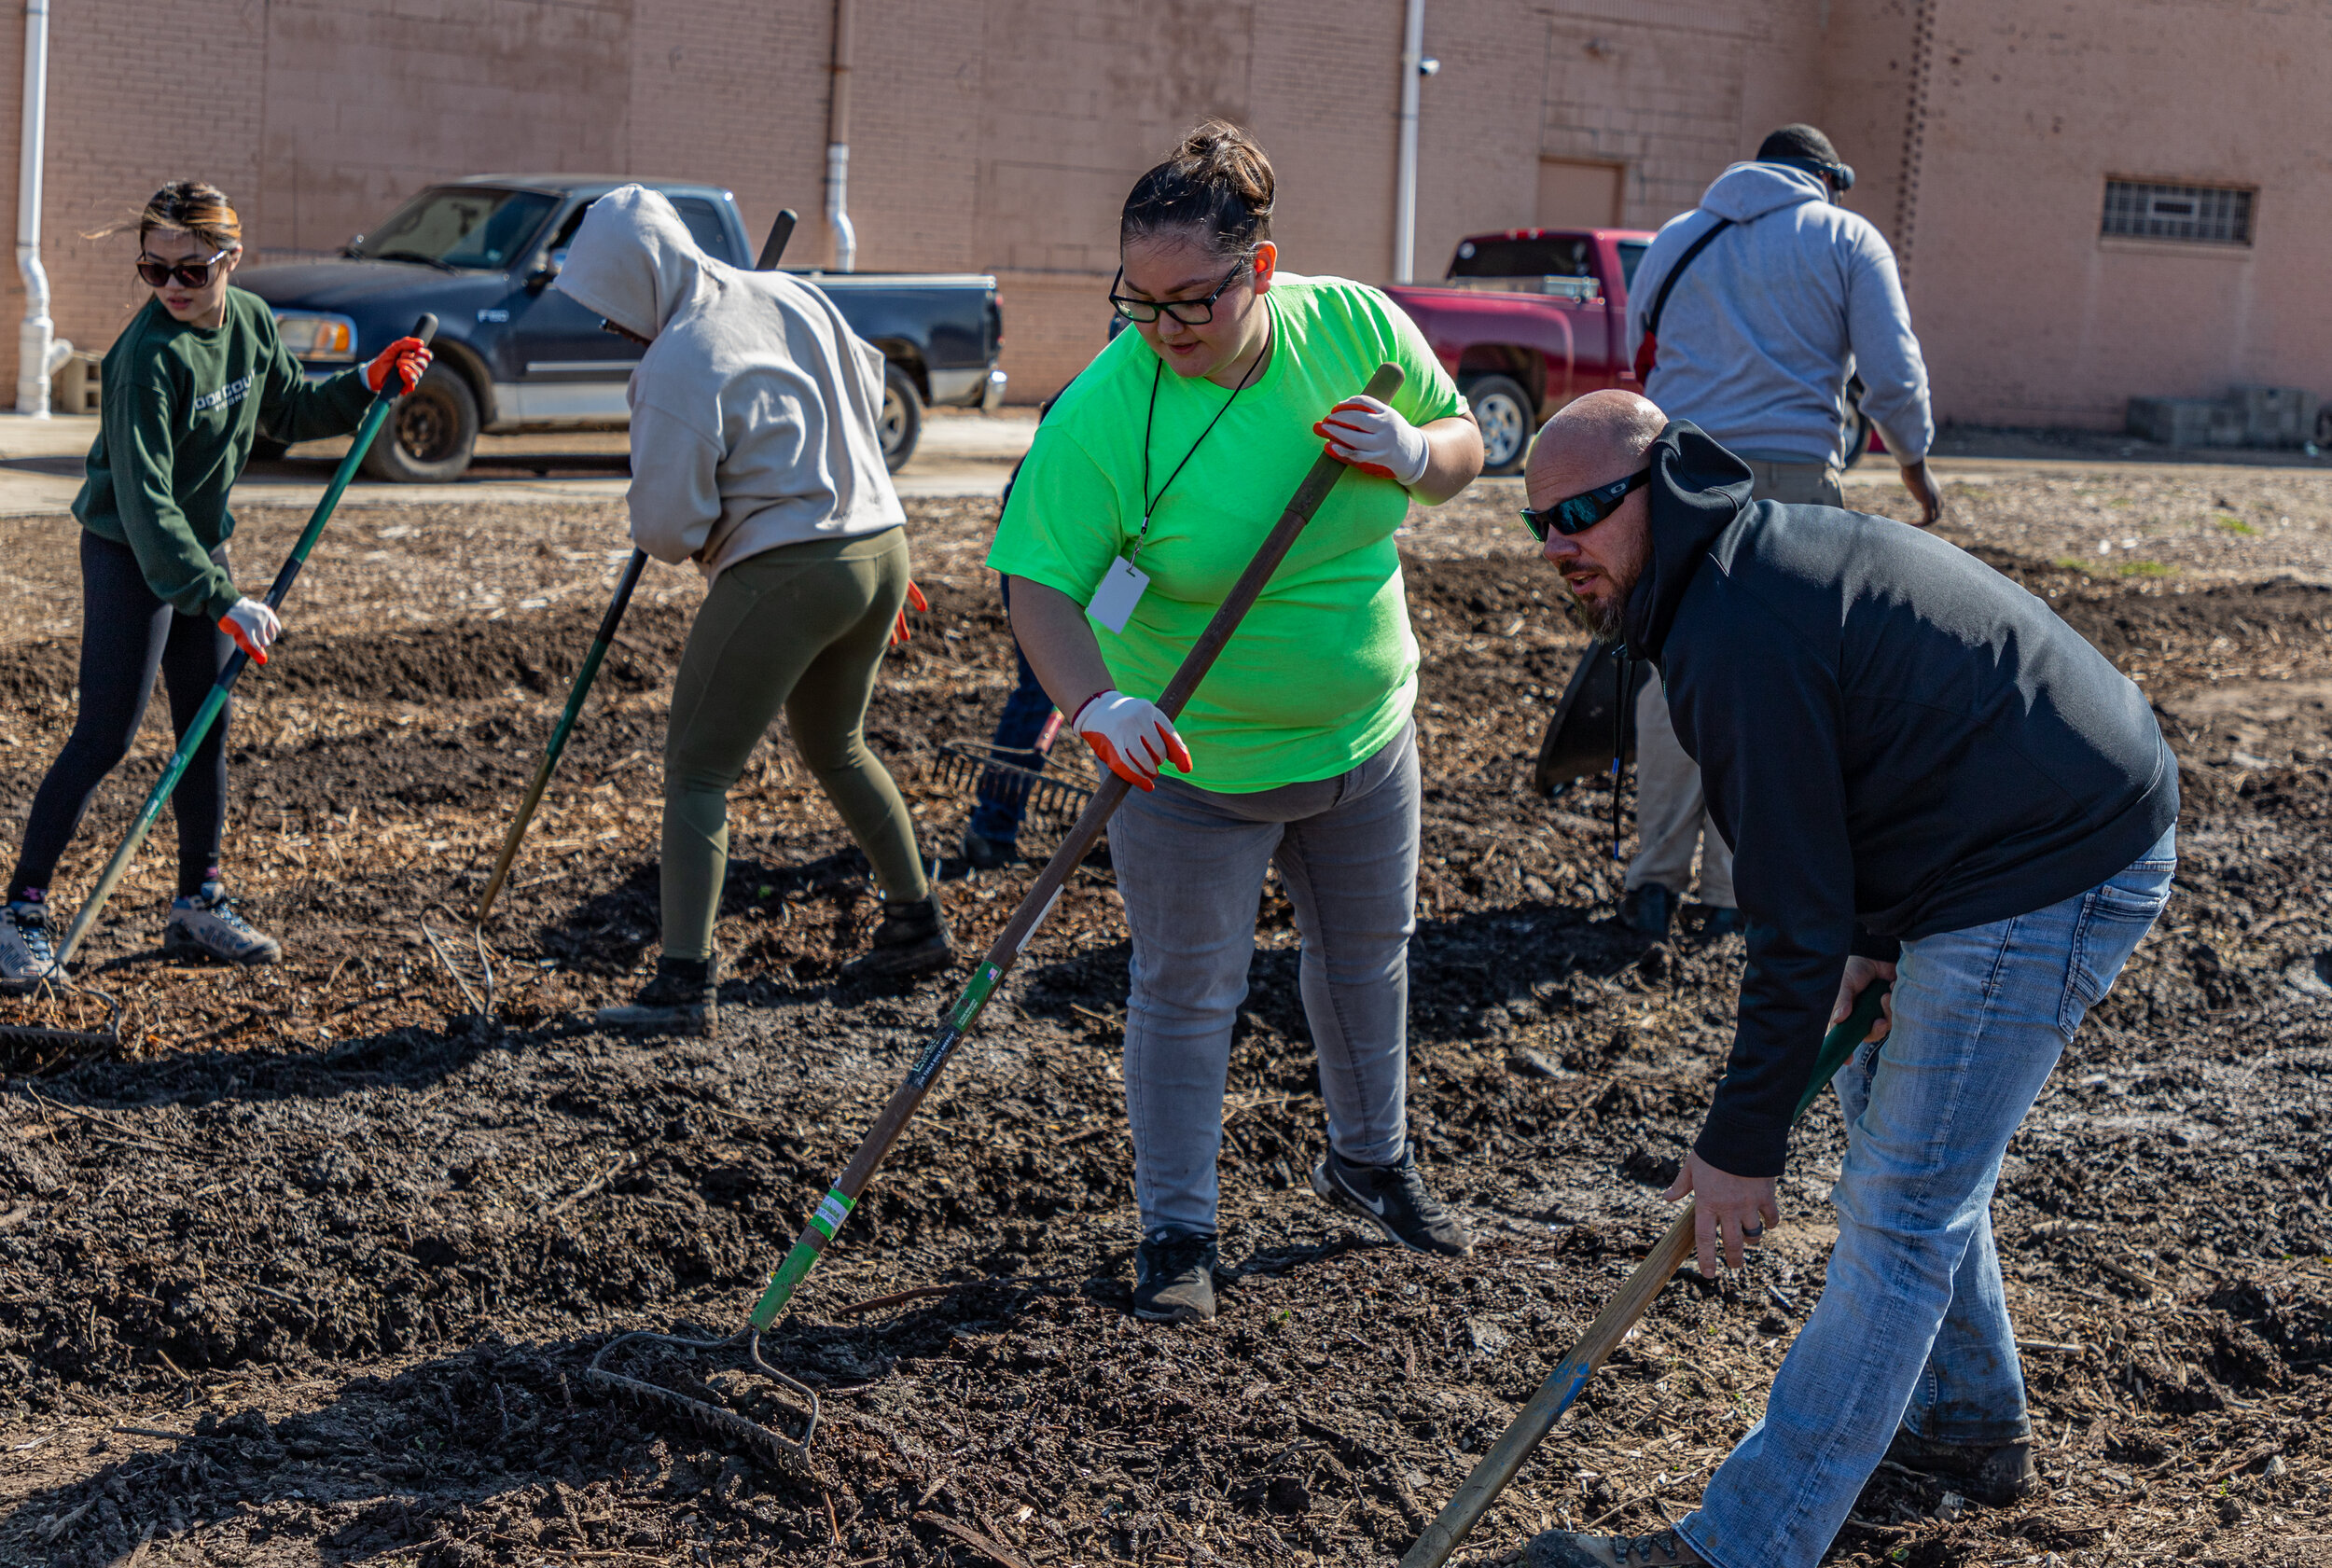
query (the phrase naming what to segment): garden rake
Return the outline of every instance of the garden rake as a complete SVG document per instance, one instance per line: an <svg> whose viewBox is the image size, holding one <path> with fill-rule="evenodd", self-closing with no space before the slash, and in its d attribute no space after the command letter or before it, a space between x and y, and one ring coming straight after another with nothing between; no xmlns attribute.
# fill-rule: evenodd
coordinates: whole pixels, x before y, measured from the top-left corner
<svg viewBox="0 0 2332 1568"><path fill-rule="evenodd" d="M612 1340L593 1358L586 1376L604 1386L673 1412L709 1435L737 1437L757 1455L797 1474L805 1473L819 1415L814 1393L767 1365L759 1343L835 1236L936 1079L1061 896L1063 886L1092 848L1131 785L1114 771L1104 778L1068 834L993 941L933 1036L904 1075L842 1173L816 1207L741 1329L723 1340L635 1331ZM697 1353L742 1350L751 1367L789 1392L806 1423L798 1439L783 1436L704 1397L613 1370L609 1365L627 1345ZM1301 532L1347 466L1325 452L1312 469L1156 702L1170 720L1177 717ZM1389 402L1405 378L1398 367L1380 367L1364 390L1367 395Z"/></svg>
<svg viewBox="0 0 2332 1568"><path fill-rule="evenodd" d="M205 700L178 739L177 746L57 949L51 967L35 987L35 997L53 1000L76 988L114 1006L104 1032L0 1028L0 1040L7 1043L105 1046L118 1044L119 1006L100 993L70 986L66 964L94 924L187 769L193 755L222 711L250 656L239 646L229 656ZM271 610L280 608L400 393L394 378L385 378L359 423L351 445L264 599ZM436 315L423 314L411 332L426 345L433 340L438 325Z"/></svg>
<svg viewBox="0 0 2332 1568"><path fill-rule="evenodd" d="M1557 1365L1399 1563L1398 1568L1440 1568L1512 1479L1608 1356L1694 1251L1697 1243L1697 1200L1688 1200L1664 1236L1631 1275L1563 1360ZM1890 983L1881 979L1865 988L1849 1018L1827 1033L1792 1121L1800 1118L1875 1024Z"/></svg>

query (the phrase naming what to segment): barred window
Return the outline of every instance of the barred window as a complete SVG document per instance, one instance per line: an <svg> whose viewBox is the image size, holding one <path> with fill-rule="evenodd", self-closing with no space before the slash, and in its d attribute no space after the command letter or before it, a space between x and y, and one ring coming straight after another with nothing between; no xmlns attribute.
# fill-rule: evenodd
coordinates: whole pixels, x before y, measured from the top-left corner
<svg viewBox="0 0 2332 1568"><path fill-rule="evenodd" d="M2103 235L2241 245L2251 244L2254 188L2141 183L2108 179L2102 229Z"/></svg>

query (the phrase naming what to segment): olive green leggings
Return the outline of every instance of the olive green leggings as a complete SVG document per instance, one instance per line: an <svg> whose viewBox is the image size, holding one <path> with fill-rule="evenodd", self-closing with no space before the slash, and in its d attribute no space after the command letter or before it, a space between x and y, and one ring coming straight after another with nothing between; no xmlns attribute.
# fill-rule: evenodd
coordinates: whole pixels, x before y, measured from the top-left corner
<svg viewBox="0 0 2332 1568"><path fill-rule="evenodd" d="M692 626L677 673L666 748L661 889L664 953L671 958L707 958L727 870L727 796L782 706L798 750L872 865L887 899L913 901L928 895L911 819L890 774L865 745L864 719L892 625L906 597L909 558L904 530L775 548L729 567L715 581Z"/></svg>

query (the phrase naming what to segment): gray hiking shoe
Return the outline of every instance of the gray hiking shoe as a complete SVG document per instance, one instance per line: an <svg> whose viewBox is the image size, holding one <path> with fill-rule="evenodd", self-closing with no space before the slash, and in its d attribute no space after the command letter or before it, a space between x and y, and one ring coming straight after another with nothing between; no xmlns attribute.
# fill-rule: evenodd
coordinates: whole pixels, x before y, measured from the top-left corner
<svg viewBox="0 0 2332 1568"><path fill-rule="evenodd" d="M1213 1274L1218 1260L1217 1240L1212 1235L1177 1233L1142 1240L1136 1254L1136 1280L1133 1295L1134 1315L1146 1321L1169 1323L1211 1320L1217 1314Z"/></svg>
<svg viewBox="0 0 2332 1568"><path fill-rule="evenodd" d="M1525 1547L1521 1568L1685 1568L1706 1561L1673 1530L1663 1530L1652 1535L1638 1537L1595 1535L1551 1530L1534 1538Z"/></svg>
<svg viewBox="0 0 2332 1568"><path fill-rule="evenodd" d="M162 941L165 955L175 958L202 958L244 965L261 965L278 962L282 949L278 939L250 924L236 909L233 902L216 882L206 882L199 894L174 898Z"/></svg>
<svg viewBox="0 0 2332 1568"><path fill-rule="evenodd" d="M22 994L34 989L54 967L53 939L47 904L34 901L10 901L0 918L0 993Z"/></svg>
<svg viewBox="0 0 2332 1568"><path fill-rule="evenodd" d="M1449 1256L1470 1256L1472 1239L1464 1225L1432 1195L1423 1182L1411 1147L1406 1148L1401 1162L1389 1166L1367 1166L1348 1162L1331 1149L1310 1173L1314 1193L1331 1203L1373 1224L1387 1239L1409 1249Z"/></svg>
<svg viewBox="0 0 2332 1568"><path fill-rule="evenodd" d="M603 1027L643 1030L674 1034L709 1035L717 1022L717 980L714 961L659 957L655 976L631 1004L597 1010L596 1020Z"/></svg>
<svg viewBox="0 0 2332 1568"><path fill-rule="evenodd" d="M869 951L847 967L853 977L903 977L922 975L946 966L952 955L952 943L935 883L926 898L913 903L885 904L883 918L874 933Z"/></svg>
<svg viewBox="0 0 2332 1568"><path fill-rule="evenodd" d="M1954 1489L1985 1505L1999 1506L2031 1496L2040 1489L2030 1440L1998 1445L1962 1445L1921 1437L1906 1428L1898 1428L1884 1459L1909 1469L1950 1480Z"/></svg>

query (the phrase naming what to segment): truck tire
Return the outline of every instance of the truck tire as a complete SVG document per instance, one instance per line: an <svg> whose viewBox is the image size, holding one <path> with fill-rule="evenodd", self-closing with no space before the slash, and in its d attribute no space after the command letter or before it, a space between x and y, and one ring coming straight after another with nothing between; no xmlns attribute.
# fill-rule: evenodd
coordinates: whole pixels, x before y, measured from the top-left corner
<svg viewBox="0 0 2332 1568"><path fill-rule="evenodd" d="M481 424L477 399L463 376L439 360L431 365L414 389L397 401L385 425L368 450L362 467L375 479L395 483L446 483L458 478L469 465Z"/></svg>
<svg viewBox="0 0 2332 1568"><path fill-rule="evenodd" d="M879 434L887 469L895 474L911 457L919 439L923 408L912 378L895 364L885 362L884 396L879 422Z"/></svg>
<svg viewBox="0 0 2332 1568"><path fill-rule="evenodd" d="M1842 469L1853 469L1868 451L1873 431L1872 422L1861 408L1861 399L1866 389L1860 376L1852 377L1845 390L1847 412Z"/></svg>
<svg viewBox="0 0 2332 1568"><path fill-rule="evenodd" d="M1493 374L1473 378L1461 385L1481 431L1484 448L1483 476L1510 475L1520 471L1525 461L1534 425L1534 411L1526 389L1509 378Z"/></svg>

